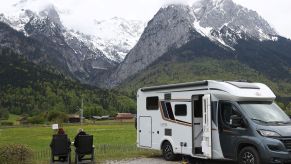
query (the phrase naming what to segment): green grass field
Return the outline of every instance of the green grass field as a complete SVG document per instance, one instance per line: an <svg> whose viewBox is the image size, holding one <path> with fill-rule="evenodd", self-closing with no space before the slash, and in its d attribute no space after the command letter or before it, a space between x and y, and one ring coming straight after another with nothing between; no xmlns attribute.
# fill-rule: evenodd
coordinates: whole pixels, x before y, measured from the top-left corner
<svg viewBox="0 0 291 164"><path fill-rule="evenodd" d="M136 141L136 131L133 123L126 123L112 122L112 125L108 122L104 122L104 126L102 122L97 125L62 125L72 142L79 128L83 128L86 132L94 136L94 143L96 151L95 152L97 161L101 161L114 159L133 158L133 157L157 155L159 153L156 152L138 149L135 147ZM44 163L48 162L49 156L49 146L51 139L51 137L54 132L50 127L34 126L26 127L0 128L0 145L15 143L28 145L36 154L36 160L40 160L44 162Z"/></svg>

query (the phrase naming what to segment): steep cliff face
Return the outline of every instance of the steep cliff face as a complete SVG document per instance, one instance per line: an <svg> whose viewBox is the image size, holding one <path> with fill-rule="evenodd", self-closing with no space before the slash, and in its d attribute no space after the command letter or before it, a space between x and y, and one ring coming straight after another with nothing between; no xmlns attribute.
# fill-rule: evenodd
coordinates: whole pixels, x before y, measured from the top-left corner
<svg viewBox="0 0 291 164"><path fill-rule="evenodd" d="M148 24L140 39L134 48L130 51L125 59L111 76L107 82L111 87L119 84L124 80L136 74L146 68L162 56L179 48L191 42L199 43L199 39L202 43L205 38L235 56L239 54L236 49L240 47L241 40L253 42L253 40L261 42L268 41L274 42L278 41L278 35L274 29L261 17L254 11L246 9L230 0L200 0L191 6L185 5L170 5L161 9Z"/></svg>
<svg viewBox="0 0 291 164"><path fill-rule="evenodd" d="M189 14L191 8L187 6L181 5L172 5L161 9L148 24L143 33L139 41L134 48L130 51L125 59L111 77L110 83L113 85L117 84L128 77L144 69L160 57L165 53L171 49L179 48L190 40L197 37L201 37L202 36L193 30L192 22L194 21L194 17Z"/></svg>

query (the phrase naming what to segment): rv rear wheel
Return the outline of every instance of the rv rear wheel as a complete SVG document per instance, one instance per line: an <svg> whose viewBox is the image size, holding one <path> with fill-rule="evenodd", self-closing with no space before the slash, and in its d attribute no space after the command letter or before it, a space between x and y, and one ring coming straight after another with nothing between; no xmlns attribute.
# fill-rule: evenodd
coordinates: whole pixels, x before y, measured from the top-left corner
<svg viewBox="0 0 291 164"><path fill-rule="evenodd" d="M239 164L260 164L260 158L258 153L256 149L252 147L246 147L242 149L239 154L238 159Z"/></svg>
<svg viewBox="0 0 291 164"><path fill-rule="evenodd" d="M176 155L174 154L172 146L170 142L166 141L165 141L162 146L162 150L163 158L168 161L172 161L176 159Z"/></svg>

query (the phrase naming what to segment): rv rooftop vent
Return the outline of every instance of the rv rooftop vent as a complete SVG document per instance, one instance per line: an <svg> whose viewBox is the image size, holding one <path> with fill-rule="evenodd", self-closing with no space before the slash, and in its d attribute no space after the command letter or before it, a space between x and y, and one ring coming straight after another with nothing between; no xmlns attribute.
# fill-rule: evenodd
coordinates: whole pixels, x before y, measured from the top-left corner
<svg viewBox="0 0 291 164"><path fill-rule="evenodd" d="M238 82L226 81L226 83L228 83L239 88L246 89L261 89L256 85L251 83L243 82Z"/></svg>
<svg viewBox="0 0 291 164"><path fill-rule="evenodd" d="M171 93L168 93L164 95L164 99L167 100L171 100Z"/></svg>

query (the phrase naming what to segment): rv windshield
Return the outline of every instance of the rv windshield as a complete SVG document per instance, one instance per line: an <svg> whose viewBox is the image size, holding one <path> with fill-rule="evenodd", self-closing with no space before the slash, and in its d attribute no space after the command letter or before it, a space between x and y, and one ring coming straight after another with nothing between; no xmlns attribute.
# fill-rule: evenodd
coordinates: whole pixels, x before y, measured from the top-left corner
<svg viewBox="0 0 291 164"><path fill-rule="evenodd" d="M290 118L284 113L280 107L279 107L274 103L264 103L258 102L260 103L244 102L240 103L240 104L244 111L246 111L247 114L253 121L267 124L271 123L280 124L289 124L290 122Z"/></svg>

